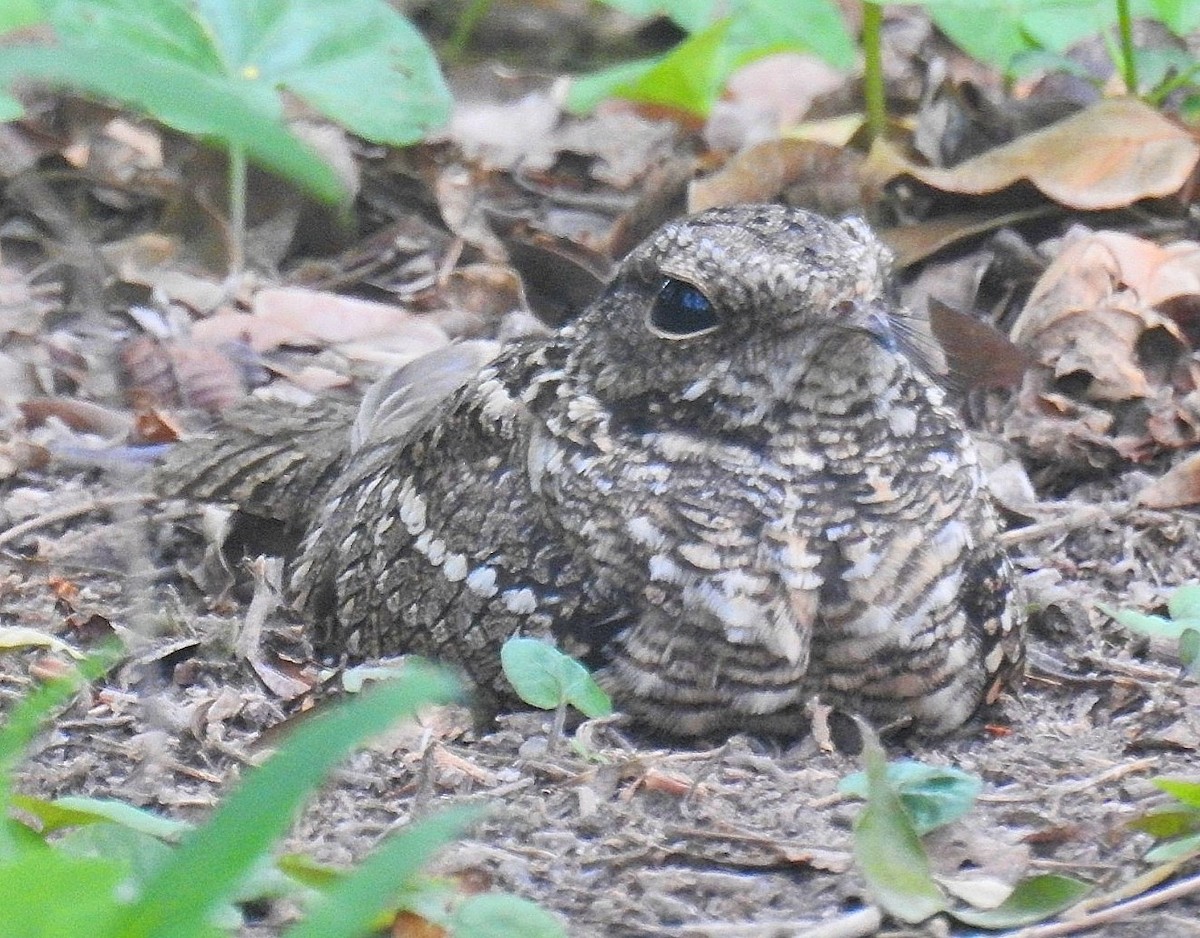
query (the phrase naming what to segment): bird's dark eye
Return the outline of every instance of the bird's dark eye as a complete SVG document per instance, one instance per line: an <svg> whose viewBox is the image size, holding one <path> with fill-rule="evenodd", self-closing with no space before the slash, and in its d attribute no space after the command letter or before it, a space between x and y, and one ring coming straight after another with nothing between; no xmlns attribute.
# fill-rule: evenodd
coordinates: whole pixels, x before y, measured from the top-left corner
<svg viewBox="0 0 1200 938"><path fill-rule="evenodd" d="M711 303L701 291L687 282L674 279L667 279L657 294L649 315L649 324L653 331L666 338L685 338L704 334L717 328L719 321Z"/></svg>

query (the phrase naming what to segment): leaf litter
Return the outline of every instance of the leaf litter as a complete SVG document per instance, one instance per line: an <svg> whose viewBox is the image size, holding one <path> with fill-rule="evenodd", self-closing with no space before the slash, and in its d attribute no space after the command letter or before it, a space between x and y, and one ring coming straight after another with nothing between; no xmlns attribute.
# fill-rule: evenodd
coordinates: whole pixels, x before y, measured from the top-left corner
<svg viewBox="0 0 1200 938"><path fill-rule="evenodd" d="M947 344L950 372L976 372L965 403L1011 477L1011 546L1034 613L1032 671L1025 690L968 732L944 741L888 740L888 756L961 769L983 782L983 794L967 815L929 836L936 871L978 899L996 882L1067 873L1093 883L1101 900L1142 875L1150 839L1127 826L1162 797L1151 778L1193 774L1200 742L1200 693L1165 649L1112 623L1100 604L1151 611L1199 575L1196 462L1197 245L1170 234L1170 210L1200 154L1193 134L1130 101L1104 101L1070 117L945 165L926 165L915 151L875 149L861 177L862 149L807 141L795 121L823 122L839 90L824 80L806 115L783 113L777 100L730 150L704 150L662 112L615 105L596 118L570 118L525 92L464 113L460 134L402 152L350 145L366 232L346 236L292 191L259 190L263 255L277 259L277 274L229 284L210 261L223 236L204 197L178 181L197 170L172 134L85 111L90 143L39 140L39 159L61 155L80 174L58 182L57 200L90 195L117 223L46 227L66 243L97 242L120 325L85 329L58 309L64 286L41 269L53 241L11 224L2 229L4 354L15 379L1 396L0 524L15 535L0 545L0 633L13 648L0 668L0 705L7 709L38 676L64 666L54 648L84 646L109 630L137 641L126 660L57 719L21 773L29 794L108 796L198 821L272 739L340 688L337 669L313 660L300 624L278 602L276 568L219 555L191 507L139 501L144 445L189 432L245 394L358 394L381 369L457 339L505 335L517 316L559 322L596 290L621 247L684 206L781 197L828 212L868 211L911 246L897 248L914 271L956 258L950 312L911 292ZM737 737L708 749L652 740L607 719L583 723L576 749L548 753L549 714L510 713L482 733L463 711L434 711L354 756L298 822L289 847L337 864L363 855L384 832L442 804L486 805L489 813L441 858L441 869L481 879L560 911L579 935L759 935L799 932L870 901L870 889L850 861L858 805L837 792L858 761L808 740L786 743ZM1195 900L1186 897L1092 926L1094 934L1194 935ZM1163 213L1165 236L1119 230L1122 218L1080 213L1136 205ZM243 934L277 935L293 911L284 901L259 910ZM754 107L756 82L777 82L767 65L739 81L736 106ZM527 112L546 133L522 143L505 120ZM205 557L227 569L218 589L198 575ZM571 302L550 306L535 297L569 282Z"/></svg>

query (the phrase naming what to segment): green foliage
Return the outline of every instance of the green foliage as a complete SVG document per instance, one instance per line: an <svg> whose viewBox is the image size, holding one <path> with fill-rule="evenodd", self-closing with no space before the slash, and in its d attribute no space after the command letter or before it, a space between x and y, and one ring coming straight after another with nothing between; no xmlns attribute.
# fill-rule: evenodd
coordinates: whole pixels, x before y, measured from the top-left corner
<svg viewBox="0 0 1200 938"><path fill-rule="evenodd" d="M454 913L448 924L451 935L465 938L562 938L567 934L558 920L533 903L513 896L498 894L483 894L471 898L461 904Z"/></svg>
<svg viewBox="0 0 1200 938"><path fill-rule="evenodd" d="M773 52L792 50L812 52L839 68L849 69L854 63L854 45L833 0L733 0L723 5L710 0L606 0L612 5L637 15L664 13L692 35L663 55L624 64L574 79L568 94L568 108L581 113L607 97L615 96L647 103L667 105L696 114L705 114L712 108L730 74L742 65Z"/></svg>
<svg viewBox="0 0 1200 938"><path fill-rule="evenodd" d="M900 795L888 777L886 758L877 740L868 734L865 739L863 755L867 793L867 804L854 823L854 857L878 904L889 914L905 922L919 923L944 910L946 903L944 894L933 878L929 862L919 836L905 810Z"/></svg>
<svg viewBox="0 0 1200 938"><path fill-rule="evenodd" d="M1191 584L1177 588L1168 600L1168 616L1149 615L1132 610L1123 610L1100 604L1098 608L1127 629L1149 637L1178 641L1180 660L1191 675L1200 677L1200 585Z"/></svg>
<svg viewBox="0 0 1200 938"><path fill-rule="evenodd" d="M325 0L156 0L41 0L41 14L54 31L55 44L10 42L0 47L0 87L23 78L71 87L133 107L177 130L215 140L294 180L325 200L344 196L339 183L326 165L285 129L281 91L289 91L328 117L370 140L394 144L411 144L448 115L449 97L431 50L417 31L382 0L340 0L334 16Z"/></svg>
<svg viewBox="0 0 1200 938"><path fill-rule="evenodd" d="M477 812L469 809L451 810L415 824L385 842L355 870L343 874L294 858L271 861L271 847L285 832L300 805L342 757L362 741L427 704L444 703L457 697L457 683L441 670L417 664L395 681L379 684L298 727L275 756L253 772L202 828L167 819L115 800L74 797L48 801L9 793L12 767L47 715L79 689L83 674L47 683L16 707L0 734L0 790L5 807L0 819L0 914L6 938L138 938L194 938L223 935L241 924L235 902L287 894L304 901L310 912L285 938L356 936L374 932L393 909L435 907L441 901L439 920L455 938L484 934L473 924L494 913L504 928L486 933L508 938L530 935L560 938L564 933L558 922L536 906L513 897L484 895L449 902L449 891L419 874L433 852L459 833ZM106 662L85 661L84 673L95 677ZM32 821L20 822L9 817L10 805Z"/></svg>
<svg viewBox="0 0 1200 938"><path fill-rule="evenodd" d="M926 831L961 815L975 799L980 783L958 770L936 768L909 761L888 765L879 742L864 724L863 772L846 778L840 787L844 791L865 796L866 804L854 825L854 858L877 903L888 914L907 923L918 923L943 912L971 926L987 928L1010 928L1042 920L1077 902L1090 888L1087 884L1065 876L1041 875L1021 881L998 907L983 910L953 905L937 880L908 805L915 805Z"/></svg>
<svg viewBox="0 0 1200 938"><path fill-rule="evenodd" d="M855 61L855 46L835 5L824 0L735 0L723 5L710 0L604 0L634 16L667 15L690 36L664 55L624 64L575 79L567 101L573 110L586 111L608 96L674 107L703 116L711 109L729 75L741 65L775 51L792 50L812 52L838 68L849 69ZM941 31L972 57L1012 76L1038 68L1076 70L1062 54L1074 44L1097 34L1113 39L1109 44L1112 57L1131 91L1158 102L1170 91L1191 84L1200 70L1192 56L1133 48L1130 18L1156 19L1177 36L1184 37L1200 26L1200 4L1190 0L891 0L896 3L923 6ZM877 135L884 125L879 23L883 2L867 0L862 41L867 68L865 78L870 125Z"/></svg>
<svg viewBox="0 0 1200 938"><path fill-rule="evenodd" d="M534 639L516 637L506 641L501 650L502 667L506 676L524 702L539 709L554 710L568 704L579 710L591 719L609 715L612 711L611 701L581 663L563 653L547 642Z"/></svg>
<svg viewBox="0 0 1200 938"><path fill-rule="evenodd" d="M922 836L936 828L954 821L970 810L982 789L982 782L976 777L953 767L932 766L912 760L902 760L886 764L886 782L898 794L903 808L917 833ZM844 777L838 786L840 792L863 798L868 796L869 785L865 773L860 772Z"/></svg>
<svg viewBox="0 0 1200 938"><path fill-rule="evenodd" d="M1134 828L1150 834L1162 842L1146 853L1145 860L1157 863L1176 863L1200 855L1200 782L1162 778L1152 780L1155 785L1175 798L1177 804L1150 813L1130 824Z"/></svg>

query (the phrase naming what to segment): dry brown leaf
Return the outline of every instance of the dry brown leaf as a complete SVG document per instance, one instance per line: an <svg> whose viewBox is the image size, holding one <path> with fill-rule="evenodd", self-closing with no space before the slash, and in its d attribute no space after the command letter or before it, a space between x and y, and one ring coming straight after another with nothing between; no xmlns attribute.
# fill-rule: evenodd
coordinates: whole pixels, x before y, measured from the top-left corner
<svg viewBox="0 0 1200 938"><path fill-rule="evenodd" d="M840 147L808 140L782 139L761 143L736 155L720 171L692 182L688 191L688 211L694 212L713 207L740 203L770 201L786 189L800 183L822 180L825 187L840 180L860 199L860 185L854 177L858 159L852 152Z"/></svg>
<svg viewBox="0 0 1200 938"><path fill-rule="evenodd" d="M1050 214L1056 211L1053 206L1039 206L1029 209L1001 214L993 213L970 213L943 215L910 225L904 225L880 231L879 235L895 255L895 265L902 269L926 259L936 253L963 240Z"/></svg>
<svg viewBox="0 0 1200 938"><path fill-rule="evenodd" d="M1081 237L1067 246L1040 278L1012 329L1012 340L1034 350L1057 378L1081 371L1089 377L1086 398L1100 402L1150 397L1154 389L1154 376L1148 372L1146 333L1158 329L1168 348L1161 351L1170 358L1188 348L1188 341L1175 322L1155 309L1154 305L1183 294L1200 292L1200 277L1195 268L1200 262L1200 244L1182 242L1165 249L1148 241L1117 232L1102 232Z"/></svg>
<svg viewBox="0 0 1200 938"><path fill-rule="evenodd" d="M816 99L846 86L849 80L847 73L834 68L815 56L794 52L781 52L754 60L735 71L726 83L726 99L734 104L767 112L776 130L794 125L802 119Z"/></svg>
<svg viewBox="0 0 1200 938"><path fill-rule="evenodd" d="M1125 207L1144 198L1169 196L1179 191L1192 175L1200 158L1200 143L1194 134L1175 124L1148 105L1131 98L1116 98L1101 101L1081 112L948 169L924 167L911 162L884 140L876 140L863 172L866 178L879 185L905 174L942 191L971 195L991 194L1026 179L1052 200L1081 211Z"/></svg>
<svg viewBox="0 0 1200 938"><path fill-rule="evenodd" d="M287 345L307 347L334 347L349 357L367 360L407 361L448 344L449 338L443 330L420 317L396 306L326 292L292 287L263 289L254 296L253 313L223 313L197 323L193 328L194 339L213 345L233 341L246 341L257 353Z"/></svg>
<svg viewBox="0 0 1200 938"><path fill-rule="evenodd" d="M142 411L182 405L216 414L239 400L247 392L246 355L245 347L233 342L219 347L185 338L160 341L145 335L134 337L122 345L119 352L126 393L134 408Z"/></svg>
<svg viewBox="0 0 1200 938"><path fill-rule="evenodd" d="M1200 503L1200 453L1188 457L1139 492L1136 498L1137 503L1148 508L1159 509L1174 508Z"/></svg>

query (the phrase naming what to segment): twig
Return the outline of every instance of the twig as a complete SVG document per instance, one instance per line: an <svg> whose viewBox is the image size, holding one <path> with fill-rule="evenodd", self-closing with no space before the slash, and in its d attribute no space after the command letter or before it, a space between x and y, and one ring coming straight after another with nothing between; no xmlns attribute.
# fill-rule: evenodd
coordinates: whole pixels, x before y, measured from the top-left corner
<svg viewBox="0 0 1200 938"><path fill-rule="evenodd" d="M1175 900L1200 892L1200 874L1154 892L1148 893L1135 899L1116 904L1102 911L1076 919L1029 927L1001 935L996 938L1055 938L1087 931L1098 926L1126 920L1140 913Z"/></svg>
<svg viewBox="0 0 1200 938"><path fill-rule="evenodd" d="M157 495L145 493L138 495L125 495L98 497L84 502L51 511L20 523L0 532L0 547L19 539L30 532L81 516L122 506L150 503L158 499Z"/></svg>
<svg viewBox="0 0 1200 938"><path fill-rule="evenodd" d="M1090 526L1104 520L1120 520L1131 510L1127 505L1110 510L1095 505L1085 504L1060 517L1003 532L998 536L1002 544L1010 547L1019 543L1051 535L1068 533L1079 528Z"/></svg>

